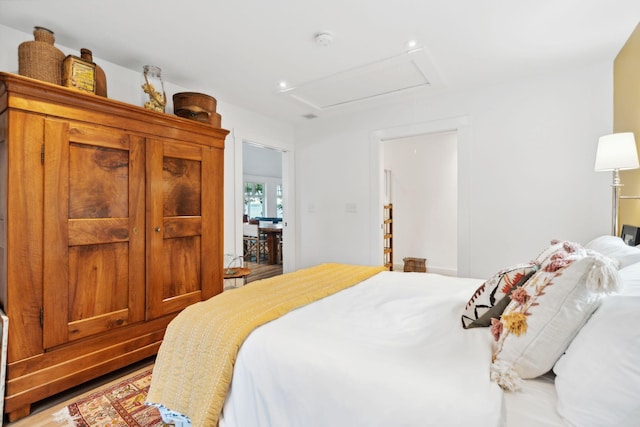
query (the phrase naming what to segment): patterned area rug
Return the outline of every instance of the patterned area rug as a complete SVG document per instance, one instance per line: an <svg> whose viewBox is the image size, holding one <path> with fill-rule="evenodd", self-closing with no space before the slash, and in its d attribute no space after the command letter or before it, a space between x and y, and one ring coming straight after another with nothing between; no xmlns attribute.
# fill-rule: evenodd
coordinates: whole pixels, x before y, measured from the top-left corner
<svg viewBox="0 0 640 427"><path fill-rule="evenodd" d="M157 408L144 405L151 380L151 369L122 381L117 384L91 394L69 405L54 415L59 425L80 427L99 426L138 427L159 427L164 426Z"/></svg>

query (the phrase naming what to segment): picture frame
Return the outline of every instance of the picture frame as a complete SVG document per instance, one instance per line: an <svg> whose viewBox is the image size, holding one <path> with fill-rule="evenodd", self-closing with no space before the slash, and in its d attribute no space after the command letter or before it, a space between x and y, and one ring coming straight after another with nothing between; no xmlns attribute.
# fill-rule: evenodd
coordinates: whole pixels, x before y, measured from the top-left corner
<svg viewBox="0 0 640 427"><path fill-rule="evenodd" d="M627 245L632 246L636 246L640 245L640 228L635 226L627 225L622 226L621 236L620 236Z"/></svg>

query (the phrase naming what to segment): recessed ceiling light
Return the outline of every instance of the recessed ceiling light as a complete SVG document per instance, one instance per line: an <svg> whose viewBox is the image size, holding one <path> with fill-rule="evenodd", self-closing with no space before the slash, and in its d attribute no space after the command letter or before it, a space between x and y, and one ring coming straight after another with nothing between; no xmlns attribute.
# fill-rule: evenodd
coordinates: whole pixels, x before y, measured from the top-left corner
<svg viewBox="0 0 640 427"><path fill-rule="evenodd" d="M405 43L406 51L409 55L410 54L421 51L423 48L419 45L417 40L413 39Z"/></svg>
<svg viewBox="0 0 640 427"><path fill-rule="evenodd" d="M279 88L278 88L277 92L280 93L284 93L292 90L296 88L291 86L284 80L278 83Z"/></svg>

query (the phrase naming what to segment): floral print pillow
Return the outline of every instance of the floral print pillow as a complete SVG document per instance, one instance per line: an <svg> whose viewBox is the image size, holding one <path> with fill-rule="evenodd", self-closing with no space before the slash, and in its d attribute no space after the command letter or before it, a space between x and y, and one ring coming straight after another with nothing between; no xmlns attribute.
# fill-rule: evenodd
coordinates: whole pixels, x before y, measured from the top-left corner
<svg viewBox="0 0 640 427"><path fill-rule="evenodd" d="M491 378L507 391L518 390L521 379L538 377L549 371L568 346L572 339L597 307L603 294L618 290L620 285L616 262L596 252L590 251L575 243L563 242L547 255L537 272L521 287L513 291L509 296L510 301L500 319L491 319L491 332L496 342L491 368Z"/></svg>

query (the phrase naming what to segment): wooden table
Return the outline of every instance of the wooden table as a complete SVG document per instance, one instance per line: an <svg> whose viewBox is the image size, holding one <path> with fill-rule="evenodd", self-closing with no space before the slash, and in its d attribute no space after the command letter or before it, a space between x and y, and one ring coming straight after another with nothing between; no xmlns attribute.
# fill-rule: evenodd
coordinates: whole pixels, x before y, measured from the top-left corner
<svg viewBox="0 0 640 427"><path fill-rule="evenodd" d="M233 279L242 278L245 285L248 277L247 276L251 273L251 269L242 267L231 267L224 270L224 279Z"/></svg>
<svg viewBox="0 0 640 427"><path fill-rule="evenodd" d="M259 227L259 234L266 234L268 253L268 264L272 265L277 264L279 259L278 248L278 242L282 235L282 230L283 228L281 224L275 224L271 226Z"/></svg>

